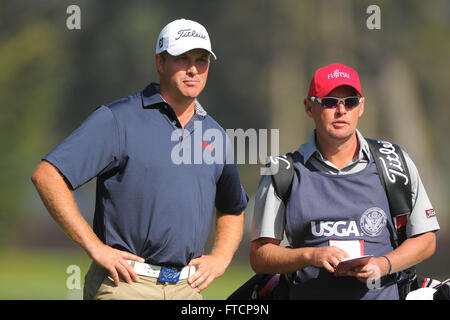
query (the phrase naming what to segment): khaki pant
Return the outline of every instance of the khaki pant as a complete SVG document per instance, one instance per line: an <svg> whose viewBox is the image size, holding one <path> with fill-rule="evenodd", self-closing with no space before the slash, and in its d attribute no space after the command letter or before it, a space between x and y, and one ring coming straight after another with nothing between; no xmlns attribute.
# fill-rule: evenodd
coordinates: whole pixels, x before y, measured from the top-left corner
<svg viewBox="0 0 450 320"><path fill-rule="evenodd" d="M106 270L93 262L85 278L84 295L84 300L175 300L202 300L202 295L188 285L187 279L181 280L177 283L173 284L169 283L161 283L157 281L157 278L138 275L140 281L129 284L121 279L119 286L116 286Z"/></svg>

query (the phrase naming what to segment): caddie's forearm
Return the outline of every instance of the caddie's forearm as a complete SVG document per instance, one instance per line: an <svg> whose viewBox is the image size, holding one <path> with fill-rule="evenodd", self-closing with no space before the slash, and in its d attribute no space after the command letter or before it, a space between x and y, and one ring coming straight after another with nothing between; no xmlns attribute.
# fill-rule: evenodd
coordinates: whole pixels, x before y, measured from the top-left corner
<svg viewBox="0 0 450 320"><path fill-rule="evenodd" d="M242 238L244 223L244 211L237 215L231 214L224 214L220 212L217 212L216 233L215 241L213 247L212 254L216 254L224 257L228 264L230 263L234 254L237 249Z"/></svg>
<svg viewBox="0 0 450 320"><path fill-rule="evenodd" d="M82 216L79 210L72 193L62 176L56 168L46 161L42 161L33 174L31 179L37 190L45 206L52 217L70 238L86 250L90 257L101 242L95 234L92 229Z"/></svg>
<svg viewBox="0 0 450 320"><path fill-rule="evenodd" d="M280 241L278 240L265 238L252 241L250 251L250 263L254 271L261 274L282 273L289 273L303 268L311 264L312 248L296 248L298 249L287 248L279 245Z"/></svg>
<svg viewBox="0 0 450 320"><path fill-rule="evenodd" d="M428 258L435 252L436 244L436 237L434 232L427 232L422 234L406 239L398 248L391 252L386 255L390 261L392 266L391 273L394 273L400 271L417 264L424 260Z"/></svg>

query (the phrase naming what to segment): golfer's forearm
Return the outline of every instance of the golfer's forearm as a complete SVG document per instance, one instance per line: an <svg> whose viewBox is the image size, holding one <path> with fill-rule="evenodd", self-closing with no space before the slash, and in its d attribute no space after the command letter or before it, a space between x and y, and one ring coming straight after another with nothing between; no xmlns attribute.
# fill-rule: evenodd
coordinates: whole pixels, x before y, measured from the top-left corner
<svg viewBox="0 0 450 320"><path fill-rule="evenodd" d="M396 249L390 253L386 255L391 262L392 268L391 273L397 272L419 263L424 260L430 257L434 253L436 246L436 238L434 232L428 232L423 234L413 237L407 239Z"/></svg>
<svg viewBox="0 0 450 320"><path fill-rule="evenodd" d="M260 244L258 240L251 242L250 255L250 263L253 269L257 273L263 273L267 274L274 273L287 273L296 271L310 265L311 257L312 253L310 248L301 248L295 249L283 247L273 243L268 243Z"/></svg>
<svg viewBox="0 0 450 320"><path fill-rule="evenodd" d="M244 211L237 215L229 214L223 214L218 211L218 215L216 227L216 235L214 244L212 254L217 254L223 256L227 263L230 263L234 254L237 249L242 238L244 221Z"/></svg>
<svg viewBox="0 0 450 320"><path fill-rule="evenodd" d="M68 236L87 251L90 256L92 253L101 242L97 237L91 228L82 216L77 206L72 193L61 175L56 168L44 161L38 166L31 179L35 186L42 200L48 211L53 218Z"/></svg>

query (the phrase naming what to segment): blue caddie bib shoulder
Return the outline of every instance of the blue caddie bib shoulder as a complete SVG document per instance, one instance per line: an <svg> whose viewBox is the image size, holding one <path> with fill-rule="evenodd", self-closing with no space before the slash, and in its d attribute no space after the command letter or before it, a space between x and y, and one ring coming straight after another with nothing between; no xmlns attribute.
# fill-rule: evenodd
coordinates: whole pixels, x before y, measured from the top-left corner
<svg viewBox="0 0 450 320"><path fill-rule="evenodd" d="M381 185L376 166L372 158L364 170L356 173L341 175L333 175L319 171L308 162L304 165L304 158L297 151L294 155L294 175L291 192L286 210L286 233L291 245L295 248L328 246L330 240L364 240L364 254L371 254L378 257L393 250L392 240L396 235L392 231L392 220L390 215L389 206L385 191ZM392 276L382 278L381 288L369 289L367 285L352 277L337 277L322 268L309 266L296 272L296 285L291 286L291 297L295 299L398 299L397 285L392 280Z"/></svg>

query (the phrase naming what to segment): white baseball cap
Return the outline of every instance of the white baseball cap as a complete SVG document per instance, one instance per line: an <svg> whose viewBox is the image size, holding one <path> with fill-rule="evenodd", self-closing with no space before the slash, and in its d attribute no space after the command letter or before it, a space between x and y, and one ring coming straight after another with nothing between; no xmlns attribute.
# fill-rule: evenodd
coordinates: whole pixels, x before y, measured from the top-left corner
<svg viewBox="0 0 450 320"><path fill-rule="evenodd" d="M185 19L179 19L171 22L162 29L158 37L156 44L156 54L166 51L173 56L177 56L193 49L203 49L208 51L212 55L214 59L217 59L211 48L210 38L205 28L200 24L194 21Z"/></svg>

